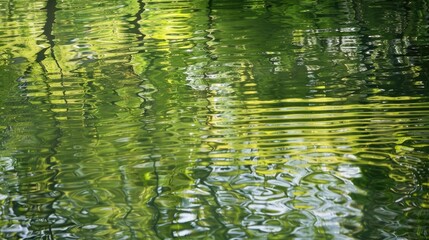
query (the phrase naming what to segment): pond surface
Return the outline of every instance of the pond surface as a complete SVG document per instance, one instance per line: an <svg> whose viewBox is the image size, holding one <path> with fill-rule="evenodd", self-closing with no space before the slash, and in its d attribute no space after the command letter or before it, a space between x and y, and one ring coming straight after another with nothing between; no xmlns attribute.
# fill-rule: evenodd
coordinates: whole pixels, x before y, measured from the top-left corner
<svg viewBox="0 0 429 240"><path fill-rule="evenodd" d="M385 239L428 239L429 230L429 2L425 0L408 1L368 0L287 0L184 0L174 1L130 0L68 1L46 0L0 0L0 237L14 239Z"/></svg>

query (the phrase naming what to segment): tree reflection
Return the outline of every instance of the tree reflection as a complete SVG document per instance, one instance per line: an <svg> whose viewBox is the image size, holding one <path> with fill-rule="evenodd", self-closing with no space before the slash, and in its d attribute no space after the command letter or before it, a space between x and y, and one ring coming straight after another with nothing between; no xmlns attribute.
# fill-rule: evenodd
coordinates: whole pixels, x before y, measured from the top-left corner
<svg viewBox="0 0 429 240"><path fill-rule="evenodd" d="M83 238L209 238L346 238L427 237L428 182L427 161L428 98L427 41L428 9L426 1L398 2L355 0L333 1L263 1L251 0L229 1L193 1L121 0L88 2L77 0L62 2L50 0L27 3L16 1L0 1L2 30L0 37L0 75L4 99L0 99L2 124L0 166L2 173L0 199L2 203L1 224L5 237L54 238L78 237Z"/></svg>

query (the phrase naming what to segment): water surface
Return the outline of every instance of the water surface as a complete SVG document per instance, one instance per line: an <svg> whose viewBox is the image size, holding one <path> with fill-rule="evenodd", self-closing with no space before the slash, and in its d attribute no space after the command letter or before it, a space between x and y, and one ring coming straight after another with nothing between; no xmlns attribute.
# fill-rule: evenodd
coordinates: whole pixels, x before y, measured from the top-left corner
<svg viewBox="0 0 429 240"><path fill-rule="evenodd" d="M428 0L402 1L338 0L334 1L214 0L153 1L149 0L69 1L45 0L0 0L0 234L2 238L21 239L390 239L427 239L429 235L429 4Z"/></svg>

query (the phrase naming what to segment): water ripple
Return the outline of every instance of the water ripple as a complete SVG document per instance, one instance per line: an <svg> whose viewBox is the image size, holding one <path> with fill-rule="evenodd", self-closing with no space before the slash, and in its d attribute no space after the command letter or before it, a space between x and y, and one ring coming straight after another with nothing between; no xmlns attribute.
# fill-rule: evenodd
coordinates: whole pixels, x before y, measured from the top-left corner
<svg viewBox="0 0 429 240"><path fill-rule="evenodd" d="M0 0L0 145L0 231L3 238L173 239L289 239L424 238L429 235L426 224L429 211L428 182L429 117L428 94L427 4L423 1L396 3L385 1L294 2L290 1L200 1L120 0L85 2L77 0L63 2L52 0L27 2Z"/></svg>

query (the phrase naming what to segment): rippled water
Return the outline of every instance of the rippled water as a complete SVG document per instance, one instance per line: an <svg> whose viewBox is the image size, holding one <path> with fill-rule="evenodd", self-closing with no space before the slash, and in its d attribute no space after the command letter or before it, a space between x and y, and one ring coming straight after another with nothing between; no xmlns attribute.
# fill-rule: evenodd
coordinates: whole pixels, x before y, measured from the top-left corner
<svg viewBox="0 0 429 240"><path fill-rule="evenodd" d="M225 0L195 0L165 1L155 0L45 1L0 0L0 230L2 238L53 239L414 239L429 238L429 2L425 0L408 1L332 0L325 1Z"/></svg>

